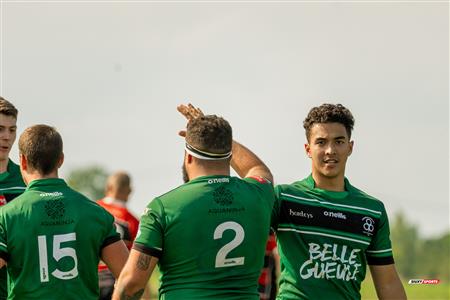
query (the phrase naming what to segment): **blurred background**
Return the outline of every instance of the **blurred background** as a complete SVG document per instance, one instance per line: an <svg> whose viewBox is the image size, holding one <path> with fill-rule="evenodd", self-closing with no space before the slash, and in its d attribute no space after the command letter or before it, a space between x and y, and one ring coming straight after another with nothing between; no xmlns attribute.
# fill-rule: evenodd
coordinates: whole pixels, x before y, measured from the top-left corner
<svg viewBox="0 0 450 300"><path fill-rule="evenodd" d="M450 244L449 223L449 3L441 1L405 2L276 2L126 1L9 1L0 2L1 27L0 78L0 94L15 104L19 111L19 134L30 125L44 123L55 126L63 136L66 159L60 173L74 187L94 200L102 197L106 176L112 171L125 170L131 174L134 185L129 207L138 216L151 199L181 184L181 166L183 159L183 140L176 135L186 124L176 110L177 104L190 102L202 108L205 113L221 115L231 122L236 139L255 151L273 171L276 183L289 183L306 177L310 171L310 162L303 150L305 139L302 122L310 109L325 102L341 103L352 111L356 120L353 136L355 147L347 167L347 176L354 185L383 201L389 214L396 265L403 279L410 299L449 299ZM441 279L440 285L407 285L408 279ZM371 281L367 278L362 297L369 300L375 297ZM17 149L13 149L12 158L17 162Z"/></svg>

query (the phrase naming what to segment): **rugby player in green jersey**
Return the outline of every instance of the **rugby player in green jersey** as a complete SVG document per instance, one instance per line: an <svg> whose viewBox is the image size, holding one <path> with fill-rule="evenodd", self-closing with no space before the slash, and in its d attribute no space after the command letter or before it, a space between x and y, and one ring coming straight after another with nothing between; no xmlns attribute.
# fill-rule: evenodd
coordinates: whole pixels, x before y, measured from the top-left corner
<svg viewBox="0 0 450 300"><path fill-rule="evenodd" d="M407 299L403 287L395 268L389 235L388 219L383 203L352 186L345 176L346 161L352 152L354 142L350 140L354 122L351 112L342 105L324 104L311 110L303 123L306 133L307 142L305 146L306 153L312 162L312 174L303 180L287 185L278 185L275 189L276 199L273 214L273 225L276 230L278 246L281 262L281 274L278 300L306 299L361 299L360 286L366 274L366 264L369 266L378 297L382 299Z"/></svg>
<svg viewBox="0 0 450 300"><path fill-rule="evenodd" d="M12 103L1 97L0 98L0 206L3 206L25 191L25 184L22 179L20 172L19 166L14 163L9 157L11 149L15 142L17 126L16 127L18 111ZM7 298L7 274L6 269L0 269L0 300L3 300Z"/></svg>
<svg viewBox="0 0 450 300"><path fill-rule="evenodd" d="M138 299L142 293L145 285L155 266L158 262L161 273L160 299L171 300L199 300L206 299L229 300L258 300L257 281L262 267L270 224L270 216L274 200L271 172L259 158L246 148L232 140L232 131L228 121L214 115L204 116L202 112L191 105L187 106L182 105L177 108L188 120L187 130L180 133L186 139L183 170L186 183L171 191L152 200L141 217L140 229L126 265L119 278L113 299ZM230 164L242 178L230 176Z"/></svg>
<svg viewBox="0 0 450 300"><path fill-rule="evenodd" d="M55 129L46 125L35 125L25 130L19 140L20 170L27 187L26 191L12 202L0 208L0 267L6 266L8 273L8 299L69 299L98 300L99 294L97 268L100 257L117 278L127 258L128 250L115 229L113 216L97 204L67 186L64 180L58 178L58 170L64 159L62 138Z"/></svg>

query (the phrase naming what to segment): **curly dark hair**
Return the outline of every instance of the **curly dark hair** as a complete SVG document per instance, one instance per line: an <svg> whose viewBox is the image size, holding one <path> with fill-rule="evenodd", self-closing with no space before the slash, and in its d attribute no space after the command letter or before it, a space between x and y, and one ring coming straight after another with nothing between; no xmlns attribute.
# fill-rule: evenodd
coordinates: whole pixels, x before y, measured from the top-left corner
<svg viewBox="0 0 450 300"><path fill-rule="evenodd" d="M220 154L231 151L232 145L232 129L229 123L224 119L215 115L206 115L192 120L187 124L186 142L198 149L203 151Z"/></svg>
<svg viewBox="0 0 450 300"><path fill-rule="evenodd" d="M346 129L349 139L351 136L351 131L353 130L354 122L355 122L352 113L347 108L340 104L330 104L326 103L316 107L312 108L303 122L303 126L306 132L306 136L309 142L310 135L310 131L312 127L315 123L339 123L343 125Z"/></svg>

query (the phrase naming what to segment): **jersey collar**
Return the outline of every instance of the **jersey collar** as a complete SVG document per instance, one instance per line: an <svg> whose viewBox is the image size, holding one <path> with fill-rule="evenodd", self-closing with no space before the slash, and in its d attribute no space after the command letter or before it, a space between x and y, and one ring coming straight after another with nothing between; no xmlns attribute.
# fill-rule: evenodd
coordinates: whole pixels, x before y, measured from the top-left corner
<svg viewBox="0 0 450 300"><path fill-rule="evenodd" d="M40 187L51 186L67 186L67 185L63 179L59 178L45 178L43 179L37 179L30 182L27 187L27 190Z"/></svg>
<svg viewBox="0 0 450 300"><path fill-rule="evenodd" d="M312 174L311 174L306 178L305 182L308 188L314 191L328 196L332 198L338 199L342 199L347 197L352 192L353 188L349 182L347 178L344 178L345 190L340 192L335 191L331 191L318 188L315 187L315 182L312 176Z"/></svg>

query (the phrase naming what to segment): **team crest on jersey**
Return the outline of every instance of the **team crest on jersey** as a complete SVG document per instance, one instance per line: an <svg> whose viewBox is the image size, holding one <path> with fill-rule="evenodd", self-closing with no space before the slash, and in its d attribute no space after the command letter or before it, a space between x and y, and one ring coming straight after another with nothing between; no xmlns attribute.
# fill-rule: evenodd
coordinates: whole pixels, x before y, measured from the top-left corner
<svg viewBox="0 0 450 300"><path fill-rule="evenodd" d="M224 187L225 186L222 186L218 188L213 192L214 201L218 204L222 206L228 206L232 204L234 199L232 192Z"/></svg>
<svg viewBox="0 0 450 300"><path fill-rule="evenodd" d="M65 206L62 200L49 200L45 205L45 210L48 216L53 219L57 219L63 217L65 213Z"/></svg>
<svg viewBox="0 0 450 300"><path fill-rule="evenodd" d="M363 223L364 222L362 226L363 228L363 233L369 236L373 235L373 233L375 229L375 222L371 217L367 217L367 216L362 219Z"/></svg>

